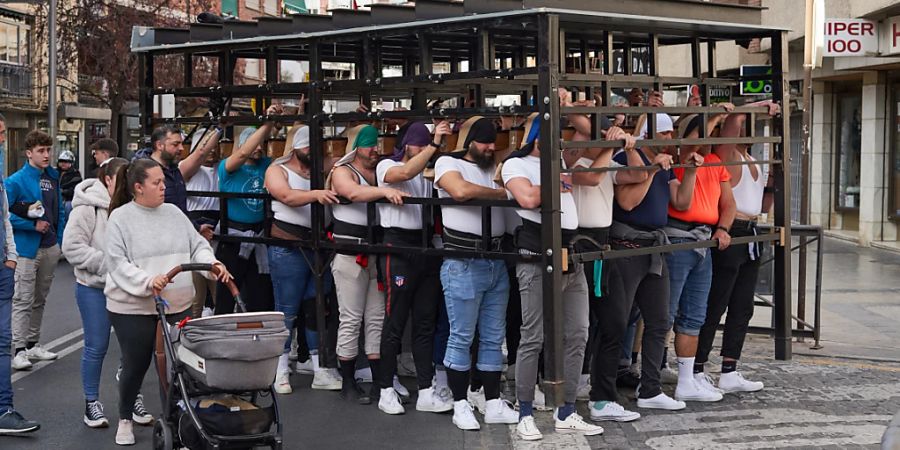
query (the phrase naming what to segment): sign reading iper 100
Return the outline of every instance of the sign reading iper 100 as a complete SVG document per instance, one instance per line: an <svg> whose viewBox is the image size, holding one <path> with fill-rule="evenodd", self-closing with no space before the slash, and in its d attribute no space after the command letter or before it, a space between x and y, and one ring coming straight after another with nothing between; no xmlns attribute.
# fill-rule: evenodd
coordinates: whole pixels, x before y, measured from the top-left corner
<svg viewBox="0 0 900 450"><path fill-rule="evenodd" d="M825 41L824 56L862 56L878 53L879 42L876 22L863 19L828 19L825 24L825 31L824 35Z"/></svg>

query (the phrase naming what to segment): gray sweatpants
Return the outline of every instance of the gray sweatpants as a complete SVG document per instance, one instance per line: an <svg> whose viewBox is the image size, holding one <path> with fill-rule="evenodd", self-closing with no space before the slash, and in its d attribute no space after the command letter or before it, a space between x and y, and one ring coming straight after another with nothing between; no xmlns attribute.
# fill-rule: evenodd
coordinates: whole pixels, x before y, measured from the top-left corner
<svg viewBox="0 0 900 450"><path fill-rule="evenodd" d="M25 348L27 343L39 343L43 314L46 301L54 276L55 269L61 256L61 252L58 244L47 248L39 248L34 259L19 257L15 275L15 291L12 301L12 328L13 348Z"/></svg>
<svg viewBox="0 0 900 450"><path fill-rule="evenodd" d="M543 267L539 264L527 263L520 263L515 266L520 289L522 314L521 337L517 355L516 374L516 385L517 397L520 402L532 402L534 398L534 388L537 378L539 360L544 341L543 324L543 303L542 280ZM563 307L563 327L565 394L565 401L571 403L576 401L577 388L582 370L588 336L589 319L587 282L583 272L583 265L578 264L571 274L562 275L562 297L557 303Z"/></svg>

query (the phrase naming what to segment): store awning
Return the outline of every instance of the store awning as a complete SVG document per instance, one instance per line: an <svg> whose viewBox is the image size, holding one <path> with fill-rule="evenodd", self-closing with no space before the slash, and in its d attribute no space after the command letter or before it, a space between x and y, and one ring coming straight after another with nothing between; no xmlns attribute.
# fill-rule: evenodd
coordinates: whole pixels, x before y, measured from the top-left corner
<svg viewBox="0 0 900 450"><path fill-rule="evenodd" d="M306 4L305 0L283 0L283 7L285 15L289 14L308 13L308 9L306 8Z"/></svg>
<svg viewBox="0 0 900 450"><path fill-rule="evenodd" d="M62 119L85 120L92 120L109 121L111 118L111 112L108 108L93 107L71 104L62 104L59 108L59 117Z"/></svg>

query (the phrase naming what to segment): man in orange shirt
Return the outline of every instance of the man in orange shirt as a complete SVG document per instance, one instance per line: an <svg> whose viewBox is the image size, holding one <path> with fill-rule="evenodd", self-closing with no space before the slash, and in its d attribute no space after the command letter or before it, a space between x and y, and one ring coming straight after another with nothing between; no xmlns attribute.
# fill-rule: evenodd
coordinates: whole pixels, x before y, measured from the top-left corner
<svg viewBox="0 0 900 450"><path fill-rule="evenodd" d="M722 393L709 382L702 373L695 377L693 369L700 330L705 321L708 297L712 276L712 259L708 248L674 251L667 256L670 280L670 323L674 324L675 337L675 348L678 364L678 382L675 392L676 400L713 402L722 400ZM679 156L679 163L688 162L695 152L704 156L704 165L697 170L693 199L687 208L682 209L675 205L669 205L669 220L664 230L673 244L716 239L720 250L727 248L730 243L729 231L735 215L735 205L728 172L724 166L707 166L722 162L717 155L709 153L709 146L694 146L682 145ZM702 115L680 121L678 136L684 139L698 138L704 123ZM706 126L708 135L725 116L721 114L710 117ZM684 169L675 169L675 175L680 180L684 175ZM726 111L730 111L733 105L725 104Z"/></svg>

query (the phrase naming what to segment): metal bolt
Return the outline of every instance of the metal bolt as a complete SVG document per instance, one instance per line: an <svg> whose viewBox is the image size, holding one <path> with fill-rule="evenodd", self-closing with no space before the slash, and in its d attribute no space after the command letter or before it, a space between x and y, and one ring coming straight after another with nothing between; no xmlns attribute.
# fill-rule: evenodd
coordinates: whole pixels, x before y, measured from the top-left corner
<svg viewBox="0 0 900 450"><path fill-rule="evenodd" d="M549 273L553 273L553 267L548 265L546 268L546 272Z"/></svg>
<svg viewBox="0 0 900 450"><path fill-rule="evenodd" d="M543 100L544 104L548 104L550 103L550 99L549 96L545 96Z"/></svg>
<svg viewBox="0 0 900 450"><path fill-rule="evenodd" d="M380 78L376 78L375 83L380 85L381 83L381 78L379 77Z"/></svg>
<svg viewBox="0 0 900 450"><path fill-rule="evenodd" d="M551 249L547 249L545 253L547 257L551 257L553 254L553 250Z"/></svg>
<svg viewBox="0 0 900 450"><path fill-rule="evenodd" d="M550 113L545 113L543 117L545 121L546 120L550 120L551 116Z"/></svg>

